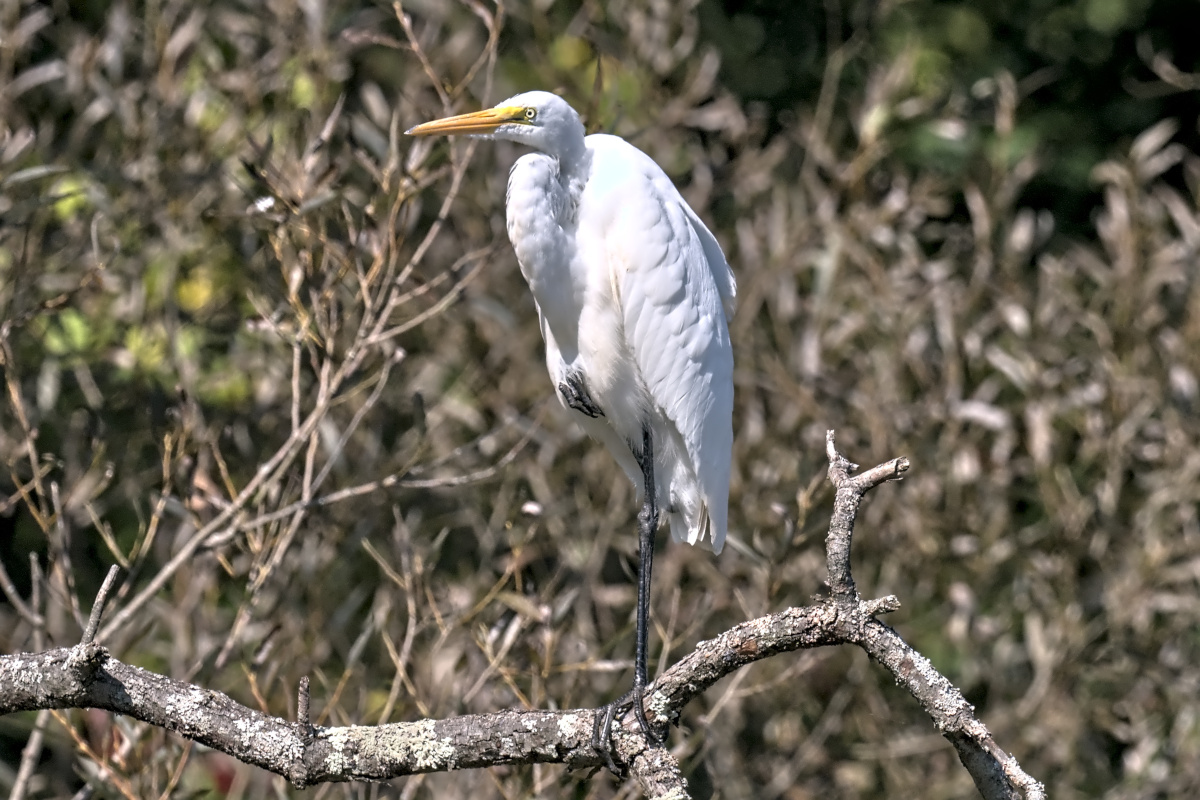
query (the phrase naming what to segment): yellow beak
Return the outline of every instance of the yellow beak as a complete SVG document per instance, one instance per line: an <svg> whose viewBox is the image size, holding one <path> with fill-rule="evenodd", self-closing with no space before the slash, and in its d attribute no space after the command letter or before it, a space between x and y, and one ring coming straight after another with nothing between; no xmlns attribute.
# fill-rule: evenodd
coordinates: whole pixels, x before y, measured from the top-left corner
<svg viewBox="0 0 1200 800"><path fill-rule="evenodd" d="M500 125L514 123L525 123L525 108L515 106L508 106L483 110L423 123L407 130L405 134L415 136L493 133Z"/></svg>

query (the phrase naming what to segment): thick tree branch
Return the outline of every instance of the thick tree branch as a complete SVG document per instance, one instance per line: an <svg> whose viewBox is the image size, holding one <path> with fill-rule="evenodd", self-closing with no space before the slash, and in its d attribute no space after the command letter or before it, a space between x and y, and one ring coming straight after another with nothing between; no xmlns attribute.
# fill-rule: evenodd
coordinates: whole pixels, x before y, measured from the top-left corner
<svg viewBox="0 0 1200 800"><path fill-rule="evenodd" d="M377 780L419 773L523 763L562 763L574 768L600 767L602 762L590 745L594 711L509 711L377 726L323 727L291 722L249 709L223 694L174 680L113 659L102 646L83 644L34 654L0 655L0 714L44 708L98 708L129 716L171 731L304 785L330 781ZM644 754L640 736L631 731L618 733L618 754L629 763Z"/></svg>
<svg viewBox="0 0 1200 800"><path fill-rule="evenodd" d="M590 744L596 710L548 711L517 710L377 726L321 727L309 723L307 681L300 686L298 721L291 722L246 708L227 696L122 663L86 636L75 648L0 657L0 714L49 708L98 708L120 713L166 729L287 778L297 787L330 781L381 780L419 773L512 764L560 763L572 768L595 768L604 764ZM959 691L891 628L874 617L900 607L895 596L865 601L857 594L850 570L850 545L858 506L865 492L880 483L900 478L909 466L907 459L896 459L854 476L856 467L837 453L830 431L827 446L836 499L827 541L831 595L821 602L750 620L698 645L647 689L646 712L653 724L664 725L676 720L685 705L720 679L750 663L780 653L835 644L855 643L881 664L920 702L939 731L952 743L985 799L1044 798L1044 789L998 746ZM632 771L648 798L687 799L686 784L673 757L663 747L648 748L631 715L614 729L615 756ZM116 573L110 573L93 609L87 632L94 632Z"/></svg>

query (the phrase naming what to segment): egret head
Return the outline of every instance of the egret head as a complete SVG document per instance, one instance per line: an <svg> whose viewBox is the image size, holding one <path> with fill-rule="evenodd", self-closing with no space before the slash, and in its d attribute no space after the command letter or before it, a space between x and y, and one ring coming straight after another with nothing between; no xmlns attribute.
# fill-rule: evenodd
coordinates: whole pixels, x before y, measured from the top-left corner
<svg viewBox="0 0 1200 800"><path fill-rule="evenodd" d="M514 141L525 144L557 157L572 157L583 150L584 128L578 115L564 99L549 92L532 91L516 95L502 102L493 108L432 121L411 128L406 133L414 136L463 134Z"/></svg>

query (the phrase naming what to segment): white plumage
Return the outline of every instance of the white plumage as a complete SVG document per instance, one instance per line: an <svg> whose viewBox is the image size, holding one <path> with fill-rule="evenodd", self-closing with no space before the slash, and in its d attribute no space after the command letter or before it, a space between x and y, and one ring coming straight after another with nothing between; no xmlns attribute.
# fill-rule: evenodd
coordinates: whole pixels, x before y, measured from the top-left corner
<svg viewBox="0 0 1200 800"><path fill-rule="evenodd" d="M577 113L557 95L537 91L516 95L492 109L428 123L410 130L412 134L475 133L527 144L539 151L520 157L510 172L507 196L507 231L538 308L550 377L565 408L579 410L568 398L571 378L603 415L572 414L589 434L605 444L640 491L642 427L652 431L656 494L670 521L673 538L721 550L725 539L732 439L733 361L727 321L736 295L735 280L716 240L654 160L619 137L603 134L586 135Z"/></svg>
<svg viewBox="0 0 1200 800"><path fill-rule="evenodd" d="M725 540L732 440L733 361L727 321L736 293L734 277L716 241L654 161L619 137L601 134L587 136L576 112L564 100L547 92L527 92L487 110L434 121L409 129L410 135L473 134L522 142L540 151L520 157L510 172L507 195L507 231L537 305L550 376L562 403L588 432L607 446L643 496L639 520L637 628L633 691L595 716L592 744L615 772L610 731L617 710L631 704L647 742L658 743L642 704L648 680L647 641L654 534L661 506L669 518L673 537L720 551Z"/></svg>

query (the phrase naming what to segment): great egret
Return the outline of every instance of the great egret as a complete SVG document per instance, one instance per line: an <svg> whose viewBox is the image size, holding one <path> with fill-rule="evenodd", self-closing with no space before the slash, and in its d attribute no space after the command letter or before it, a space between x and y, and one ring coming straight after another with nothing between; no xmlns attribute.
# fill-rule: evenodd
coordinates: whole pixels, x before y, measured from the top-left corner
<svg viewBox="0 0 1200 800"><path fill-rule="evenodd" d="M594 730L594 747L608 742L615 711L630 701L646 739L657 743L642 708L647 679L647 623L654 537L661 497L674 539L706 544L719 554L726 536L732 436L733 362L727 317L732 314L736 282L717 241L652 158L617 136L586 133L578 115L562 98L544 91L521 93L490 109L427 122L406 131L410 135L465 134L515 141L541 151L521 156L510 171L507 194L507 229L523 275L533 293L546 346L547 367L560 401L591 436L605 444L636 486L641 481L642 509L639 515L639 572L634 690L606 708L602 734Z"/></svg>

